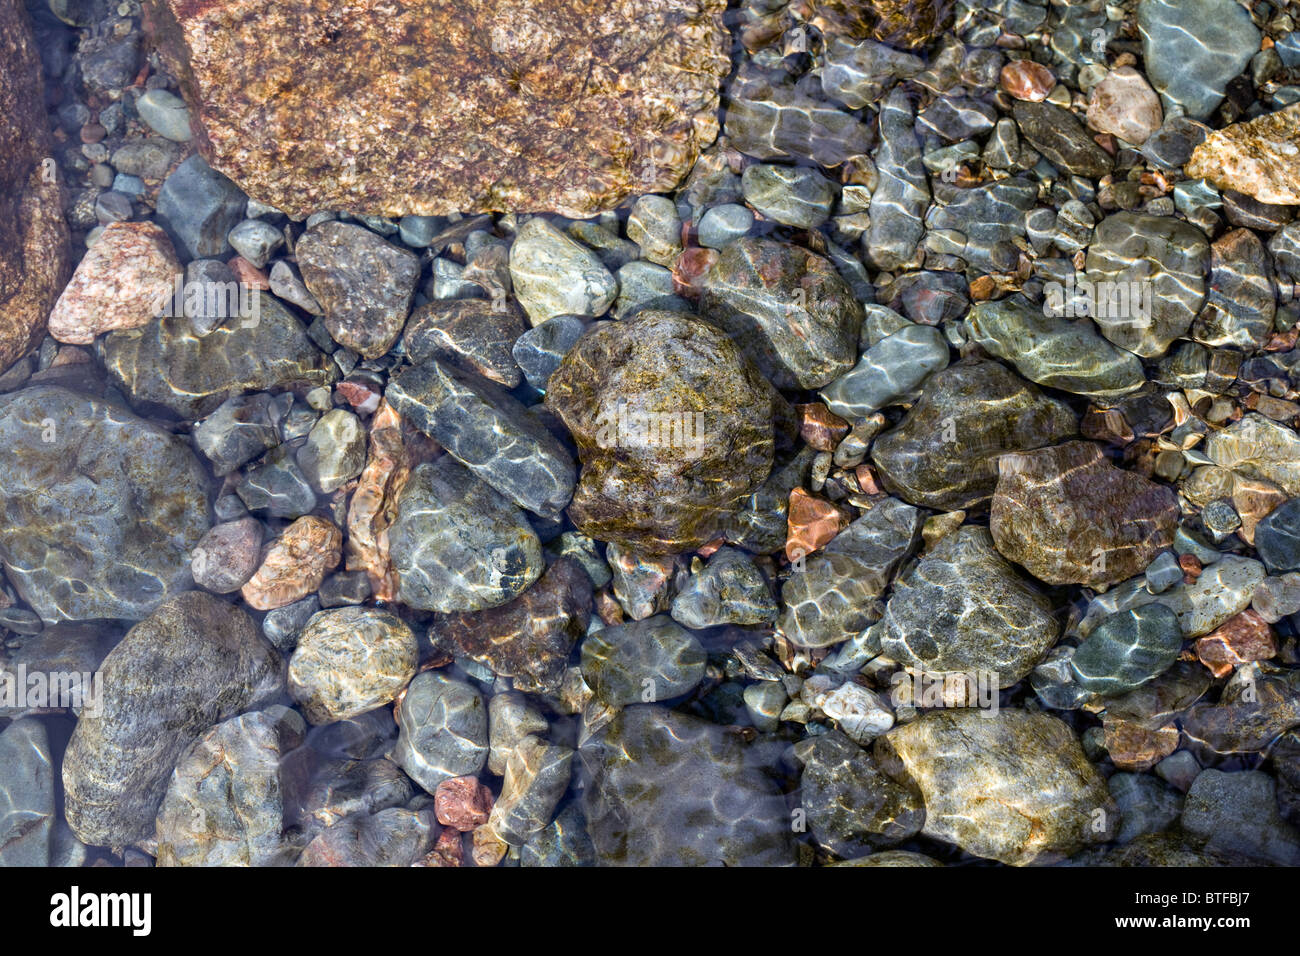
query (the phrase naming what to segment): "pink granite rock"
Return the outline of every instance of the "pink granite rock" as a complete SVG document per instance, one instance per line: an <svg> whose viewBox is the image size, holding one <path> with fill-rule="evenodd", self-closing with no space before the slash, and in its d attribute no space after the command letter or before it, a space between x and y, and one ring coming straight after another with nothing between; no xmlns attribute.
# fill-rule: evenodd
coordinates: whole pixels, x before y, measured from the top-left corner
<svg viewBox="0 0 1300 956"><path fill-rule="evenodd" d="M90 344L98 335L111 331L136 328L147 324L157 315L183 271L170 240L160 226L147 222L116 222L108 225L80 263L49 316L49 332L58 341L75 344Z"/></svg>
<svg viewBox="0 0 1300 956"><path fill-rule="evenodd" d="M1086 116L1089 127L1099 132L1112 134L1132 144L1142 145L1163 123L1163 113L1159 97L1140 72L1126 65L1111 71L1091 92Z"/></svg>

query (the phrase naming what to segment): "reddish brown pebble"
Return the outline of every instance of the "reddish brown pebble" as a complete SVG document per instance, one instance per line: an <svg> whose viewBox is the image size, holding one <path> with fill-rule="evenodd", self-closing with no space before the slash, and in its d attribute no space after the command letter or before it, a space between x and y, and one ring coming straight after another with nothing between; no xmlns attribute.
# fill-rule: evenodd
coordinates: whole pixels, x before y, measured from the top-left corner
<svg viewBox="0 0 1300 956"><path fill-rule="evenodd" d="M315 592L320 586L327 572L339 564L342 534L332 522L318 516L308 515L295 520L266 552L261 565L240 592L250 606L258 610L270 610L291 604Z"/></svg>
<svg viewBox="0 0 1300 956"><path fill-rule="evenodd" d="M236 256L229 260L227 264L235 274L237 280L252 289L266 291L270 289L269 281L265 273L243 257Z"/></svg>
<svg viewBox="0 0 1300 956"><path fill-rule="evenodd" d="M700 296L703 279L720 256L718 250L694 247L684 250L678 258L672 270L674 288L679 294L695 297Z"/></svg>
<svg viewBox="0 0 1300 956"><path fill-rule="evenodd" d="M396 574L390 565L388 530L397 515L397 502L413 468L426 457L417 446L405 440L402 419L387 403L380 400L371 424L367 463L360 476L348 512L346 566L349 571L365 570L371 582L373 596L379 601L392 601L397 592Z"/></svg>
<svg viewBox="0 0 1300 956"><path fill-rule="evenodd" d="M1029 59L1012 60L1003 67L1000 74L1001 86L1008 94L1017 99L1034 102L1044 101L1056 83L1055 77L1047 67Z"/></svg>
<svg viewBox="0 0 1300 956"><path fill-rule="evenodd" d="M346 380L336 385L336 392L356 410L363 414L377 412L382 393L378 388L370 383Z"/></svg>
<svg viewBox="0 0 1300 956"><path fill-rule="evenodd" d="M1254 545L1256 527L1262 519L1287 500L1288 495L1272 483L1262 479L1249 478L1234 474L1233 479L1232 501L1241 521L1241 526L1238 530L1238 536L1248 544Z"/></svg>
<svg viewBox="0 0 1300 956"><path fill-rule="evenodd" d="M706 559L710 557L720 549L726 542L725 536L714 539L697 549L697 554Z"/></svg>
<svg viewBox="0 0 1300 956"><path fill-rule="evenodd" d="M864 463L856 467L854 473L861 492L866 495L875 495L884 494L885 492L871 466Z"/></svg>
<svg viewBox="0 0 1300 956"><path fill-rule="evenodd" d="M849 423L829 410L827 406L821 403L795 405L799 418L800 435L809 446L818 451L833 451L850 430Z"/></svg>
<svg viewBox="0 0 1300 956"><path fill-rule="evenodd" d="M1185 575L1185 583L1193 583L1200 575L1202 571L1202 564L1194 555L1188 554L1184 554L1179 557L1179 564Z"/></svg>
<svg viewBox="0 0 1300 956"><path fill-rule="evenodd" d="M594 599L596 613L607 626L613 626L624 622L624 614L620 604L608 589L603 589L595 592Z"/></svg>
<svg viewBox="0 0 1300 956"><path fill-rule="evenodd" d="M51 368L70 365L85 364L92 362L92 356L83 348L65 345L59 349L56 355L50 364Z"/></svg>
<svg viewBox="0 0 1300 956"><path fill-rule="evenodd" d="M435 793L435 812L439 823L461 832L469 832L487 822L494 801L490 790L474 776L462 776L445 780L437 786Z"/></svg>
<svg viewBox="0 0 1300 956"><path fill-rule="evenodd" d="M824 547L849 523L849 517L831 502L818 498L801 488L795 488L790 493L788 511L788 532L785 552L788 559L794 561Z"/></svg>
<svg viewBox="0 0 1300 956"><path fill-rule="evenodd" d="M1277 655L1278 650L1276 638L1270 625L1254 610L1248 609L1231 618L1214 631L1198 640L1195 645L1198 659L1218 678L1225 677L1242 664L1252 661L1269 659Z"/></svg>
<svg viewBox="0 0 1300 956"><path fill-rule="evenodd" d="M93 144L102 141L106 135L106 129L101 125L97 123L88 123L81 128L80 133L80 138L83 143L88 144Z"/></svg>
<svg viewBox="0 0 1300 956"><path fill-rule="evenodd" d="M1148 730L1134 722L1112 718L1104 721L1103 729L1105 746L1112 761L1118 769L1133 772L1141 772L1149 769L1176 749L1179 741L1179 731L1172 723L1155 730Z"/></svg>
<svg viewBox="0 0 1300 956"><path fill-rule="evenodd" d="M446 828L439 835L434 848L424 859L414 865L418 867L463 867L464 855L463 839L460 832L454 829Z"/></svg>

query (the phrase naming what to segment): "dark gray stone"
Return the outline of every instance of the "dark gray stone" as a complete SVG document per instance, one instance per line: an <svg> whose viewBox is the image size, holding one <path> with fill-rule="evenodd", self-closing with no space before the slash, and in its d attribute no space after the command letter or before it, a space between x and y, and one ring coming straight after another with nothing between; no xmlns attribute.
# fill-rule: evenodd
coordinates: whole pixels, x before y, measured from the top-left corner
<svg viewBox="0 0 1300 956"><path fill-rule="evenodd" d="M576 480L576 465L566 449L525 407L490 381L432 360L421 365L404 368L392 377L385 394L394 409L431 437L486 484L524 508L546 517L555 517L572 496Z"/></svg>

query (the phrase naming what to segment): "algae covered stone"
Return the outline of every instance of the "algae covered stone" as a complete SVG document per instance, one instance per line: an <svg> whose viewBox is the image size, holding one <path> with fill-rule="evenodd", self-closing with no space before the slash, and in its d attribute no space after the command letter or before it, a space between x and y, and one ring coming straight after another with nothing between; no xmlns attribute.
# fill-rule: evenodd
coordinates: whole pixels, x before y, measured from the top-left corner
<svg viewBox="0 0 1300 956"><path fill-rule="evenodd" d="M306 327L272 296L256 292L248 302L247 315L235 313L208 335L199 336L187 316L164 317L142 327L110 333L102 342L103 361L111 379L126 394L133 407L146 414L167 413L192 421L214 412L226 399L242 392L279 388L329 386L338 379L338 367L308 338Z"/></svg>
<svg viewBox="0 0 1300 956"><path fill-rule="evenodd" d="M588 536L650 553L674 553L702 545L719 534L744 501L767 477L773 463L773 405L782 401L727 336L716 327L687 314L649 310L627 320L596 325L573 346L549 380L545 405L558 414L576 440L583 470L567 514Z"/></svg>

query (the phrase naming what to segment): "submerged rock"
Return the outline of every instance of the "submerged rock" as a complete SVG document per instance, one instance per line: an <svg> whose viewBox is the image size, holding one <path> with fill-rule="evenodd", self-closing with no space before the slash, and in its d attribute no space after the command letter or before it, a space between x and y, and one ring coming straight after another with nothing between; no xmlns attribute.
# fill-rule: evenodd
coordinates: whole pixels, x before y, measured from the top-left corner
<svg viewBox="0 0 1300 956"><path fill-rule="evenodd" d="M802 647L828 647L853 638L878 619L884 610L879 600L892 581L894 571L919 543L922 518L919 510L894 498L885 498L839 533L823 550L807 558L803 570L795 569L782 588L782 611L777 623L778 633Z"/></svg>
<svg viewBox="0 0 1300 956"><path fill-rule="evenodd" d="M246 391L330 385L338 378L338 367L312 343L303 324L275 299L264 293L253 293L247 316L236 314L207 335L198 336L188 316L162 318L136 329L113 332L102 341L103 362L112 380L124 391L134 407L149 415L160 411L193 421L208 415L230 397Z"/></svg>
<svg viewBox="0 0 1300 956"><path fill-rule="evenodd" d="M480 0L451 6L426 0L381 13L371 1L355 0L328 9L250 0L235 8L153 0L148 7L154 39L193 110L196 139L207 157L257 198L295 217L337 207L380 216L437 215L460 211L551 210L579 219L613 206L630 194L668 191L717 133L718 86L730 67L722 0L705 0L686 9L665 0L653 0L614 12L597 0L566 0L507 8ZM283 85L279 72L291 61L293 84ZM269 34L283 39L272 48L264 42Z"/></svg>
<svg viewBox="0 0 1300 956"><path fill-rule="evenodd" d="M872 194L869 209L871 222L862 240L866 255L877 268L884 270L898 269L917 264L917 247L924 233L923 215L930 200L929 182L922 160L921 144L915 132L915 108L906 91L898 86L881 105L880 123L881 143L875 160L882 181Z"/></svg>
<svg viewBox="0 0 1300 956"><path fill-rule="evenodd" d="M456 646L463 654L490 667L495 674L511 678L515 689L527 693L557 693L572 646L586 633L591 614L592 592L591 580L575 558L561 557L529 589L505 605L475 612L447 614L436 619L430 630L430 638L437 646Z"/></svg>
<svg viewBox="0 0 1300 956"><path fill-rule="evenodd" d="M55 801L54 761L46 725L39 719L27 718L10 723L0 734L0 865L8 867L44 867L50 865L54 827L56 819Z"/></svg>
<svg viewBox="0 0 1300 956"><path fill-rule="evenodd" d="M297 862L297 866L344 867L410 867L424 857L433 847L440 831L432 808L417 810L389 807L372 814L356 813L346 817L320 833L307 845Z"/></svg>
<svg viewBox="0 0 1300 956"><path fill-rule="evenodd" d="M583 678L600 700L613 708L640 702L646 703L670 699L689 692L704 678L706 659L704 649L692 633L665 616L655 616L644 620L605 628L590 635L582 644L581 663Z"/></svg>
<svg viewBox="0 0 1300 956"><path fill-rule="evenodd" d="M471 685L434 671L424 671L412 679L396 710L400 736L391 758L429 793L434 793L445 780L479 773L483 768L489 753L488 712L481 694Z"/></svg>
<svg viewBox="0 0 1300 956"><path fill-rule="evenodd" d="M508 603L529 588L545 568L540 542L523 513L502 495L486 485L448 455L431 464L420 465L411 474L398 502L398 516L388 531L390 555L398 580L398 598L410 607L443 612L479 611Z"/></svg>
<svg viewBox="0 0 1300 956"><path fill-rule="evenodd" d="M1194 226L1168 216L1154 216L1129 212L1118 212L1104 218L1096 227L1086 258L1086 280L1097 284L1089 312L1104 336L1118 346L1146 358L1162 356L1174 340L1186 334L1201 307L1205 293L1205 278L1209 260L1209 248L1204 234Z"/></svg>
<svg viewBox="0 0 1300 956"><path fill-rule="evenodd" d="M67 821L82 843L118 848L154 837L156 817L177 759L199 735L217 723L272 700L283 691L282 662L244 611L203 592L190 592L171 599L130 630L102 663L103 691L98 713L82 713L62 763Z"/></svg>
<svg viewBox="0 0 1300 956"><path fill-rule="evenodd" d="M371 359L386 353L402 332L420 272L420 260L412 253L390 243L359 225L329 220L306 232L294 247L304 284L324 310L324 322L335 342Z"/></svg>
<svg viewBox="0 0 1300 956"><path fill-rule="evenodd" d="M999 551L1042 581L1053 584L1082 584L1092 587L1114 584L1143 572L1159 552L1171 546L1180 513L1174 490L1112 465L1097 444L1078 441L1033 451L1010 453L999 458L1000 475L990 511L990 530Z"/></svg>
<svg viewBox="0 0 1300 956"><path fill-rule="evenodd" d="M1077 430L1076 416L1062 401L1047 397L995 361L966 359L929 377L919 400L896 427L878 438L871 449L885 487L913 504L950 511L978 506L991 498L998 478L997 459L1005 452L1027 450L1074 436Z"/></svg>
<svg viewBox="0 0 1300 956"><path fill-rule="evenodd" d="M583 792L590 834L599 864L630 866L765 866L794 864L795 852L789 812L774 778L779 749L762 740L749 744L725 728L655 706L635 705L620 710L602 734L583 749L583 760L593 769L593 779Z"/></svg>
<svg viewBox="0 0 1300 956"><path fill-rule="evenodd" d="M1022 710L981 711L964 709L928 712L912 722L898 726L874 744L874 754L886 773L919 787L925 804L924 835L956 844L967 852L1017 866L1057 862L1086 846L1112 840L1118 825L1118 809L1107 791L1105 781L1085 757L1077 738L1065 723L1050 715Z"/></svg>
<svg viewBox="0 0 1300 956"><path fill-rule="evenodd" d="M179 759L158 814L158 866L275 866L291 862L297 851L284 837L286 806L296 797L296 784L283 761L304 739L305 725L297 712L281 707L248 714L217 724L191 745Z"/></svg>
<svg viewBox="0 0 1300 956"><path fill-rule="evenodd" d="M373 608L345 607L317 612L300 633L288 667L288 690L313 725L349 719L392 701L414 676L418 661L417 642L409 627L396 616Z"/></svg>
<svg viewBox="0 0 1300 956"><path fill-rule="evenodd" d="M894 660L923 671L959 671L969 674L987 674L1001 687L1007 688L1025 676L1057 639L1060 627L1051 612L1051 602L1027 581L995 550L993 540L986 529L966 526L944 538L898 578L878 629L883 652Z"/></svg>
<svg viewBox="0 0 1300 956"><path fill-rule="evenodd" d="M915 788L889 778L877 766L869 751L862 749L837 730L823 735L803 740L795 748L796 756L803 764L800 786L800 805L807 815L807 825L818 843L840 857L853 858L880 848L896 845L918 834L924 822L925 811L920 794Z"/></svg>
<svg viewBox="0 0 1300 956"><path fill-rule="evenodd" d="M559 440L526 407L490 380L434 359L402 369L391 379L384 396L394 409L430 437L486 484L524 508L544 517L555 517L573 495L576 469L571 457Z"/></svg>
<svg viewBox="0 0 1300 956"><path fill-rule="evenodd" d="M1206 120L1224 97L1228 83L1242 73L1260 47L1260 34L1246 8L1232 0L1141 0L1137 7L1137 23L1142 39L1146 70L1154 87L1163 97L1167 106L1176 108L1194 120ZM1188 169L1188 175L1199 176Z"/></svg>
<svg viewBox="0 0 1300 956"><path fill-rule="evenodd" d="M648 310L633 318L593 328L574 345L549 380L545 404L561 418L576 440L583 470L567 514L589 536L659 555L699 547L718 535L747 496L756 490L771 470L774 443L773 412L779 398L729 338L715 327L686 314Z"/></svg>
<svg viewBox="0 0 1300 956"><path fill-rule="evenodd" d="M705 278L700 313L729 333L756 367L779 389L807 389L823 387L853 367L863 312L853 293L829 260L796 246L768 239L742 238L726 245Z"/></svg>
<svg viewBox="0 0 1300 956"><path fill-rule="evenodd" d="M1086 319L1072 322L1064 318L1044 314L1021 301L1008 299L976 303L968 314L967 325L975 341L996 357L1013 363L1023 376L1038 384L1105 401L1118 398L1141 387L1146 381L1139 358L1132 353L1114 346L1102 339Z"/></svg>
<svg viewBox="0 0 1300 956"><path fill-rule="evenodd" d="M0 9L0 34L7 39L0 57L0 165L0 270L0 374L40 343L46 327L46 319L67 281L70 263L69 233L63 210L63 185L50 153L51 141L40 53L32 34L31 23L21 4L11 3Z"/></svg>
<svg viewBox="0 0 1300 956"><path fill-rule="evenodd" d="M1070 660L1070 666L1081 685L1087 690L1107 696L1124 694L1164 673L1175 661L1182 645L1182 634L1176 615L1164 605L1156 603L1118 612L1100 621Z"/></svg>
<svg viewBox="0 0 1300 956"><path fill-rule="evenodd" d="M1185 170L1189 177L1204 178L1220 189L1229 189L1252 196L1260 202L1283 205L1300 205L1300 172L1297 168L1296 153L1300 146L1300 102L1249 121L1211 132L1195 150Z"/></svg>
<svg viewBox="0 0 1300 956"><path fill-rule="evenodd" d="M0 508L6 518L0 530L0 559L19 596L47 622L101 618L143 619L165 600L193 586L188 557L210 526L206 473L186 442L119 406L58 387L37 385L0 398L0 439L8 451L5 479L0 485Z"/></svg>

